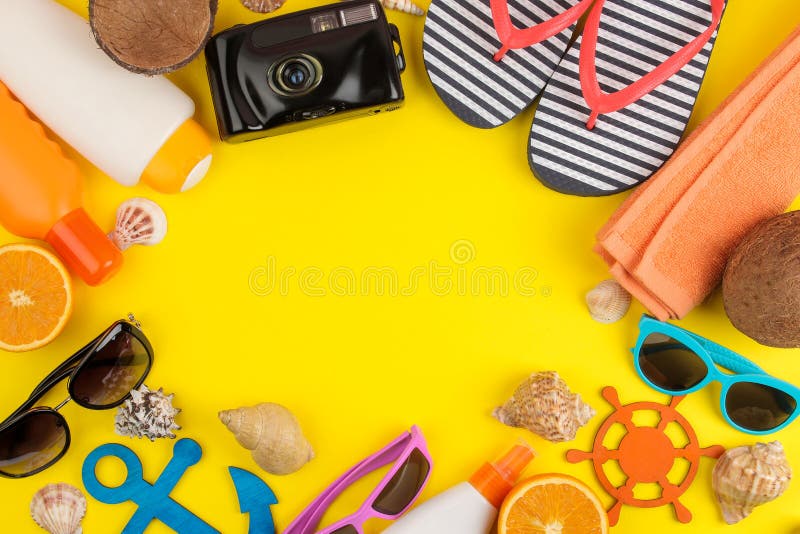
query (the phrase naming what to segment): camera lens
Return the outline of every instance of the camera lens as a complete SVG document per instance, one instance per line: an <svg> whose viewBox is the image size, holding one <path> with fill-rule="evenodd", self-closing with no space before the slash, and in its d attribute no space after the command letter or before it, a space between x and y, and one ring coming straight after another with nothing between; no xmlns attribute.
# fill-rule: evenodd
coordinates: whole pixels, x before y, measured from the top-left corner
<svg viewBox="0 0 800 534"><path fill-rule="evenodd" d="M304 54L283 60L270 69L269 78L269 84L274 91L285 96L298 96L307 93L320 83L322 69L320 63L313 57Z"/></svg>
<svg viewBox="0 0 800 534"><path fill-rule="evenodd" d="M307 81L311 77L309 69L303 64L299 62L292 62L285 67L282 74L282 78L284 85L291 89L300 90L304 89Z"/></svg>

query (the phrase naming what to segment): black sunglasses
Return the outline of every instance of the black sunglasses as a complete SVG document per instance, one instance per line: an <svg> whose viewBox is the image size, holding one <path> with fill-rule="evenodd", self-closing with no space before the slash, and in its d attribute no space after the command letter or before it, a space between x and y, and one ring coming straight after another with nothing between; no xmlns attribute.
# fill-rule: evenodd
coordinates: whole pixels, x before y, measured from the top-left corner
<svg viewBox="0 0 800 534"><path fill-rule="evenodd" d="M6 419L0 423L0 477L21 478L33 475L51 466L67 453L70 443L70 434L66 419L57 411L71 400L88 409L101 410L112 408L122 404L129 396L131 391L141 385L151 368L153 360L153 349L134 317L129 314L129 320L118 320L97 337L61 364L39 383L25 402ZM52 387L69 377L68 388L69 397L55 408L34 406Z"/></svg>

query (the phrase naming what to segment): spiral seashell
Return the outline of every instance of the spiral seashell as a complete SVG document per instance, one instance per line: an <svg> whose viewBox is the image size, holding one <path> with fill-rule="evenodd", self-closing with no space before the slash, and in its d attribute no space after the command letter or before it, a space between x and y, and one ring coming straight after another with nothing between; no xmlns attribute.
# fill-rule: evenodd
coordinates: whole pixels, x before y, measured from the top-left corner
<svg viewBox="0 0 800 534"><path fill-rule="evenodd" d="M285 2L285 0L241 0L241 2L244 6L252 11L260 13L270 13L281 7Z"/></svg>
<svg viewBox="0 0 800 534"><path fill-rule="evenodd" d="M615 280L609 279L601 282L586 295L586 301L591 317L595 320L602 323L613 323L621 319L627 312L631 303L631 294L626 290Z"/></svg>
<svg viewBox="0 0 800 534"><path fill-rule="evenodd" d="M778 440L770 443L757 443L752 446L742 446L727 450L718 460L712 473L712 484L724 518L728 524L734 524L748 516L755 507L773 500L780 496L787 488L791 478L791 470L782 446Z"/></svg>
<svg viewBox="0 0 800 534"><path fill-rule="evenodd" d="M35 523L51 534L82 534L80 523L86 513L87 505L86 498L80 490L66 483L49 484L40 490L33 496L30 506L30 513Z"/></svg>
<svg viewBox="0 0 800 534"><path fill-rule="evenodd" d="M562 442L574 439L578 429L587 423L596 413L594 409L582 401L580 395L572 393L566 383L553 370L533 374L520 385L509 400L501 407L496 408L492 415L501 422L509 426L525 428L538 435L552 442Z"/></svg>
<svg viewBox="0 0 800 534"><path fill-rule="evenodd" d="M297 471L314 457L313 449L305 437L297 420L287 408L275 403L263 403L255 406L223 411L218 414L221 421L234 435L239 444L249 450L255 462L267 472L278 475L286 475Z"/></svg>
<svg viewBox="0 0 800 534"><path fill-rule="evenodd" d="M385 8L394 10L418 16L424 15L424 11L410 0L380 0L380 2Z"/></svg>
<svg viewBox="0 0 800 534"><path fill-rule="evenodd" d="M114 231L108 236L119 249L124 251L132 245L137 244L149 246L157 244L163 240L167 231L167 221L165 213L157 203L145 198L132 198L122 203L117 210L116 225Z"/></svg>

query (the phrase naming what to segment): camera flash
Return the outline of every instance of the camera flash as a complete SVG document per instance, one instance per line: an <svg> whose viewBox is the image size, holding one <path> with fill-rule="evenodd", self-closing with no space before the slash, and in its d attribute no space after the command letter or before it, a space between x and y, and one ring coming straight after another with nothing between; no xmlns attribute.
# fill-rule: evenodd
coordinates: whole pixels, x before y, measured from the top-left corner
<svg viewBox="0 0 800 534"><path fill-rule="evenodd" d="M327 13L319 14L311 17L312 29L313 33L318 33L338 28L339 26L335 12L329 12Z"/></svg>

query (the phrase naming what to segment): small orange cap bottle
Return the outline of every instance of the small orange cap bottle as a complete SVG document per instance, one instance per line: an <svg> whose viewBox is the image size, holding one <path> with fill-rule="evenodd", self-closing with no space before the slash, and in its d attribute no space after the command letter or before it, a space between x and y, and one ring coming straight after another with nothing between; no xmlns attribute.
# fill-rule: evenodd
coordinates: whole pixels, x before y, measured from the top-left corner
<svg viewBox="0 0 800 534"><path fill-rule="evenodd" d="M0 82L0 223L9 231L19 236L48 241L69 267L90 285L97 285L105 281L118 271L123 261L121 252L82 208L82 180L76 164L66 157L59 146L47 137L41 124L32 119L23 105L16 100L4 85Z"/></svg>
<svg viewBox="0 0 800 534"><path fill-rule="evenodd" d="M520 444L515 446L499 460L493 463L486 463L469 479L469 483L489 502L495 507L499 509L503 501L515 484L521 473L534 458L534 452L531 447L526 444Z"/></svg>

